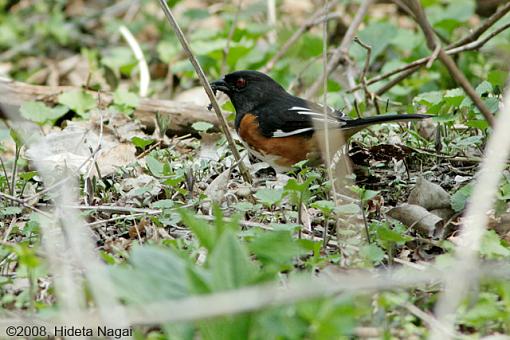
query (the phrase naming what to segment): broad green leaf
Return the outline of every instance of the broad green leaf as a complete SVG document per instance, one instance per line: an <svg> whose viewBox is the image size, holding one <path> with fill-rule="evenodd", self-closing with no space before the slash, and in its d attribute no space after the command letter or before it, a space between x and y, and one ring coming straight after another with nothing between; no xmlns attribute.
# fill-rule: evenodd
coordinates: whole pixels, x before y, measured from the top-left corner
<svg viewBox="0 0 510 340"><path fill-rule="evenodd" d="M289 269L292 267L292 259L297 256L303 253L303 249L292 236L290 232L286 231L273 231L269 232L264 232L260 233L249 243L248 247L264 265L273 264L285 267Z"/></svg>
<svg viewBox="0 0 510 340"><path fill-rule="evenodd" d="M129 261L131 265L130 267L123 267L117 266L110 268L110 274L116 286L116 291L122 299L130 303L145 304L158 301L172 299L181 298L189 295L189 291L186 276L186 265L183 259L176 255L171 248L164 249L153 246L138 246L133 248Z"/></svg>
<svg viewBox="0 0 510 340"><path fill-rule="evenodd" d="M0 216L7 216L20 214L22 211L23 210L19 207L2 207L4 208L0 208Z"/></svg>
<svg viewBox="0 0 510 340"><path fill-rule="evenodd" d="M492 93L493 89L492 84L487 81L483 81L476 87L476 91L479 96L482 96L487 94Z"/></svg>
<svg viewBox="0 0 510 340"><path fill-rule="evenodd" d="M510 257L510 249L502 245L502 241L498 235L494 230L487 230L484 235L480 247L480 254L490 259L497 259L503 257Z"/></svg>
<svg viewBox="0 0 510 340"><path fill-rule="evenodd" d="M379 240L386 242L390 242L402 245L406 242L412 239L408 236L398 232L389 228L386 223L384 224L379 224L377 228L376 229L376 233L378 237Z"/></svg>
<svg viewBox="0 0 510 340"><path fill-rule="evenodd" d="M145 160L147 167L151 173L155 176L160 177L164 176L164 165L160 161L153 157L153 156L150 155L145 158Z"/></svg>
<svg viewBox="0 0 510 340"><path fill-rule="evenodd" d="M416 103L429 106L429 105L433 105L437 104L441 102L443 98L443 95L441 91L433 91L429 92L425 92L418 95L413 99Z"/></svg>
<svg viewBox="0 0 510 340"><path fill-rule="evenodd" d="M114 92L113 97L113 102L118 105L125 106L132 108L136 108L138 106L139 102L139 97L134 93L122 88L119 88Z"/></svg>
<svg viewBox="0 0 510 340"><path fill-rule="evenodd" d="M30 101L22 104L20 108L21 115L26 118L39 124L43 124L49 122L53 122L68 112L68 108L62 105L58 105L52 108L48 107L43 102Z"/></svg>
<svg viewBox="0 0 510 340"><path fill-rule="evenodd" d="M375 244L369 244L371 245L366 245L361 248L360 250L360 254L361 256L375 264L381 263L384 258L385 254L383 250Z"/></svg>
<svg viewBox="0 0 510 340"><path fill-rule="evenodd" d="M231 230L225 230L218 241L209 257L209 266L212 273L212 286L215 291L239 288L252 282L257 275L258 269L251 260L246 249L240 242L236 235Z"/></svg>
<svg viewBox="0 0 510 340"><path fill-rule="evenodd" d="M445 102L455 107L460 106L460 105L466 96L463 90L459 88L454 88L456 89L451 89L446 91L446 93L444 97Z"/></svg>
<svg viewBox="0 0 510 340"><path fill-rule="evenodd" d="M361 209L360 209L359 205L352 203L349 204L341 205L335 208L335 213L339 215L354 214L360 213Z"/></svg>
<svg viewBox="0 0 510 340"><path fill-rule="evenodd" d="M90 94L81 90L72 90L74 91L65 92L58 97L59 103L65 105L69 108L74 111L79 115L83 117L87 116L86 112L96 107L96 102L93 96Z"/></svg>
<svg viewBox="0 0 510 340"><path fill-rule="evenodd" d="M451 197L451 203L452 209L453 209L457 212L458 212L462 211L465 207L467 201L470 196L472 191L473 186L471 183L464 186L455 192Z"/></svg>
<svg viewBox="0 0 510 340"><path fill-rule="evenodd" d="M214 125L208 122L204 122L200 121L201 122L196 122L192 124L192 128L197 131L201 132L205 132L210 129L214 127Z"/></svg>
<svg viewBox="0 0 510 340"><path fill-rule="evenodd" d="M215 228L204 220L196 218L190 213L185 210L180 210L181 219L186 226L190 228L190 229L203 247L210 251L214 249L217 237Z"/></svg>
<svg viewBox="0 0 510 340"><path fill-rule="evenodd" d="M141 149L145 149L148 145L150 145L154 143L154 140L152 139L146 139L135 136L133 138L132 136L131 142L137 147Z"/></svg>
<svg viewBox="0 0 510 340"><path fill-rule="evenodd" d="M318 209L325 214L328 215L335 209L335 205L334 202L327 200L320 200L313 202L311 205L312 208Z"/></svg>
<svg viewBox="0 0 510 340"><path fill-rule="evenodd" d="M178 42L176 41L170 41L164 40L160 42L159 42L157 47L157 51L160 59L165 63L167 64L171 63L176 56L180 53L180 46Z"/></svg>
<svg viewBox="0 0 510 340"><path fill-rule="evenodd" d="M493 70L488 73L487 80L494 86L504 87L505 83L508 78L508 72L499 70Z"/></svg>
<svg viewBox="0 0 510 340"><path fill-rule="evenodd" d="M283 189L277 189L261 188L255 193L255 197L262 203L267 206L271 206L276 204L280 202L281 201L283 197L284 191Z"/></svg>
<svg viewBox="0 0 510 340"><path fill-rule="evenodd" d="M175 203L173 200L167 199L162 199L164 200L155 201L157 202L152 203L152 207L158 209L169 209L174 207Z"/></svg>
<svg viewBox="0 0 510 340"><path fill-rule="evenodd" d="M394 25L388 22L380 22L371 23L359 32L359 37L363 42L371 47L371 63L381 54L382 54L398 31ZM357 60L364 60L366 57L366 50L365 50L356 44L351 47L351 53L355 56Z"/></svg>

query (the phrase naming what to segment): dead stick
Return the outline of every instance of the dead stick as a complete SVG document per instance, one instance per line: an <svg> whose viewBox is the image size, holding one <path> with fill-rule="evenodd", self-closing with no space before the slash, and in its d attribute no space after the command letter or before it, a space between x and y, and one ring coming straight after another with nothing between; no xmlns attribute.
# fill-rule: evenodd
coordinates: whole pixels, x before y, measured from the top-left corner
<svg viewBox="0 0 510 340"><path fill-rule="evenodd" d="M223 115L208 81L201 67L193 53L182 31L165 0L160 0L161 6L169 22L177 36L183 48L194 68L204 89L208 96L216 114L222 131L225 135L230 149L238 165L239 171L246 182L252 183L251 175L242 162L240 162L241 158L229 129L227 121Z"/></svg>
<svg viewBox="0 0 510 340"><path fill-rule="evenodd" d="M349 48L356 33L367 12L369 7L373 2L375 0L365 0L360 6L353 20L349 26L347 31L343 38L339 47L334 51L332 56L329 61L327 67L328 75L344 60ZM325 74L323 74L320 78L316 80L305 94L305 97L308 98L313 97L321 87L323 83Z"/></svg>
<svg viewBox="0 0 510 340"><path fill-rule="evenodd" d="M457 66L452 58L445 52L443 48L439 48L438 57L449 71L451 75L455 80L464 90L478 108L490 125L494 127L494 117L488 108L478 95L466 77ZM416 0L408 0L411 8L415 13L417 21L425 36L429 50L435 51L438 47L438 43L433 30L420 3Z"/></svg>
<svg viewBox="0 0 510 340"><path fill-rule="evenodd" d="M487 37L481 40L476 41L480 36L493 26L498 20L510 11L510 3L502 7L501 9L486 20L468 35L456 42L451 44L446 47L448 54L453 55L466 51L479 49L495 36L508 28L509 24L504 25L493 32ZM421 66L427 63L430 57L425 57L386 73L372 78L367 81L367 85L370 85L388 78L399 73L405 72L406 76L399 76L399 81L393 80L393 85L388 84L386 91L379 90L378 95L382 94L395 85L395 84L413 74ZM347 90L347 92L353 92L362 88L362 86L358 85Z"/></svg>

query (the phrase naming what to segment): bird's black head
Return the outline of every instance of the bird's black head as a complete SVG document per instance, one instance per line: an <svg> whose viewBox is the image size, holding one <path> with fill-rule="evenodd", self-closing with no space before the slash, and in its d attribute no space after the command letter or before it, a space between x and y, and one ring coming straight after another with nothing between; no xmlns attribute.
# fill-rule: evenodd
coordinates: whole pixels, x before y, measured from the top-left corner
<svg viewBox="0 0 510 340"><path fill-rule="evenodd" d="M257 71L245 70L243 71L237 71L226 75L220 80L211 82L212 89L221 91L228 95L233 104L237 114L243 113L251 111L260 105L264 104L273 99L282 93L287 94L285 90L279 84L266 74Z"/></svg>

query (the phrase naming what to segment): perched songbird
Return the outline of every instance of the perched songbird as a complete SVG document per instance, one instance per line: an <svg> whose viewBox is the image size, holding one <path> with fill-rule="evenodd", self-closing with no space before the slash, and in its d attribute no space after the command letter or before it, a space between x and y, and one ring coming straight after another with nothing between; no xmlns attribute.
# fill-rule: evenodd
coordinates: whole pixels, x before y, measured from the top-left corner
<svg viewBox="0 0 510 340"><path fill-rule="evenodd" d="M318 140L313 136L324 127L324 120L327 120L328 127L341 129L346 140L358 131L371 125L385 122L404 121L429 118L429 115L419 114L383 115L357 119L351 119L342 112L329 107L325 110L323 106L289 94L283 87L266 74L257 71L245 70L231 73L226 75L220 80L211 82L212 90L224 92L230 99L236 111L235 127L245 147L256 157L266 162L278 171L289 171L293 164L319 154Z"/></svg>

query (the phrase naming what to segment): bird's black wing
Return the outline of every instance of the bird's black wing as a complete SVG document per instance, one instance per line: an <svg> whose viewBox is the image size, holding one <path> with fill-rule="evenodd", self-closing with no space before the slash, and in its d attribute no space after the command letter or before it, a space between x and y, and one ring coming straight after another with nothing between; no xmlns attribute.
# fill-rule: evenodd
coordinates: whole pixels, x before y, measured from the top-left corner
<svg viewBox="0 0 510 340"><path fill-rule="evenodd" d="M327 107L325 115L323 106L303 99L298 97L289 96L289 97L273 100L270 105L264 105L263 110L259 110L255 112L259 119L259 125L264 136L269 137L285 137L297 135L311 135L317 129L323 128L326 123L329 128L340 128L346 124L346 118L343 112Z"/></svg>

